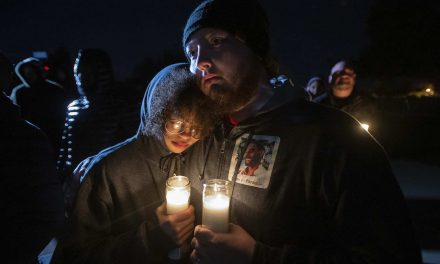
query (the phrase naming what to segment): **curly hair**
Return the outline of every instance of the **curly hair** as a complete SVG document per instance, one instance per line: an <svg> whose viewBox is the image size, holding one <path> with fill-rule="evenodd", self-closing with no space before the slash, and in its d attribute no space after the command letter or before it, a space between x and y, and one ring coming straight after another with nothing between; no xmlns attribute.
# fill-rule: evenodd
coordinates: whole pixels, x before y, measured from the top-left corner
<svg viewBox="0 0 440 264"><path fill-rule="evenodd" d="M195 77L189 70L189 64L185 63L169 65L157 74L150 83L148 87L143 101L141 118L142 122L140 130L142 134L156 137L157 139L162 140L165 132L165 123L172 115L176 116L186 122L191 121L193 125L201 129L201 138L205 137L211 133L215 125L220 119L214 106L206 96L198 89Z"/></svg>

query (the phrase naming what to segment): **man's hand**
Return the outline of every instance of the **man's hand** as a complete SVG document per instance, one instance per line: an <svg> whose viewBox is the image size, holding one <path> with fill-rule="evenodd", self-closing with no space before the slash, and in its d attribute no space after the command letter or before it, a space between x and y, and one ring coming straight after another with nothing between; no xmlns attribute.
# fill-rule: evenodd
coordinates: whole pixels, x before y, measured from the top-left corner
<svg viewBox="0 0 440 264"><path fill-rule="evenodd" d="M194 211L194 207L191 205L185 210L181 212L169 215L166 212L166 203L164 203L156 209L156 216L158 217L159 223L164 232L178 245L180 246L191 237L194 227L194 222L195 218Z"/></svg>
<svg viewBox="0 0 440 264"><path fill-rule="evenodd" d="M194 236L191 243L193 250L191 254L191 258L193 262L208 263L226 263L230 264L237 263L237 264L250 263L252 258L256 242L244 229L237 225L230 224L230 233L216 233L203 226L199 225L195 227Z"/></svg>

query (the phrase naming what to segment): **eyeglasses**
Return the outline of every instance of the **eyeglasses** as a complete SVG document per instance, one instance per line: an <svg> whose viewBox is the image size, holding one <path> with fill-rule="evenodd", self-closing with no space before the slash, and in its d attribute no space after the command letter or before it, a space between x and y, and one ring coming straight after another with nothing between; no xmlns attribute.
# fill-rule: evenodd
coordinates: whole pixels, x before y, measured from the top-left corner
<svg viewBox="0 0 440 264"><path fill-rule="evenodd" d="M165 130L170 134L181 134L185 132L190 134L192 138L199 139L201 136L202 131L200 128L192 127L189 123L179 120L168 120L165 124Z"/></svg>

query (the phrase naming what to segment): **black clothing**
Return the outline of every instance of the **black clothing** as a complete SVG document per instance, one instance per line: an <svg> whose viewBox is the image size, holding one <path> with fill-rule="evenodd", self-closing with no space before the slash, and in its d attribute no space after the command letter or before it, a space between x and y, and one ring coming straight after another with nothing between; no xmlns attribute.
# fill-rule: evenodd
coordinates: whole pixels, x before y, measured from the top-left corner
<svg viewBox="0 0 440 264"><path fill-rule="evenodd" d="M0 211L2 212L1 223L2 230L1 235L1 255L2 263L35 263L38 254L52 238L62 233L65 223L63 198L61 186L56 174L55 163L52 158L52 150L48 140L41 130L21 118L17 107L8 100L4 94L0 94L0 149L1 153L0 166L0 184L1 188L0 195Z"/></svg>
<svg viewBox="0 0 440 264"><path fill-rule="evenodd" d="M173 97L177 94L187 92L181 82L174 82L185 77L178 72L185 70L189 73L188 64L169 66L160 72L150 83L141 108L141 123L137 134L125 141L102 151L93 157L89 165L87 165L70 219L72 228L70 235L66 240L62 242L54 257L55 263L168 263L168 252L176 247L171 238L167 236L158 223L155 211L165 200L166 179L175 174L186 175L185 160L192 157L192 151L188 151L178 154L170 153L167 149L164 142L153 135L146 136L146 132L151 132L147 125L152 115L151 111L156 111L155 106L166 103L169 98L157 98L163 96ZM163 93L165 89L172 94Z"/></svg>
<svg viewBox="0 0 440 264"><path fill-rule="evenodd" d="M340 111L303 100L296 100L289 95L289 87L279 87L270 101L259 113L235 126L229 134L223 135L222 129L204 145L210 151L197 158L187 159L186 167L195 168L200 167L200 160L206 157L207 161L200 180L197 172L188 173L193 189L191 195L199 223L202 210L202 184L206 179L218 178L236 181L231 202L231 222L240 225L257 241L252 263L421 263L420 253L404 199L392 172L389 162L381 146L349 116ZM241 155L246 153L245 146L252 141L265 146L265 155L254 177L240 174L235 176L234 172L246 167L246 158L241 159ZM200 144L194 148L204 148Z"/></svg>
<svg viewBox="0 0 440 264"><path fill-rule="evenodd" d="M265 154L254 176L237 175L231 205L231 221L243 227L257 242L252 263L420 263L420 253L402 194L394 178L384 151L370 135L360 128L355 120L340 111L296 99L291 95L292 87L285 85L277 88L274 96L259 113L233 127L226 136L223 129L203 142L194 145L184 156L169 154L162 143L153 138L139 135L103 152L96 157L87 171L72 215L73 237L62 249L64 258L61 263L160 263L166 261L166 252L176 246L163 233L157 224L154 211L164 200L165 181L178 157L185 166L179 172L189 177L191 182L191 203L196 207L197 223L201 223L202 205L202 182L210 178L235 179L234 172L245 166L245 160L239 162L248 142L256 141L265 147Z"/></svg>
<svg viewBox="0 0 440 264"><path fill-rule="evenodd" d="M130 137L136 132L139 122L139 106L112 94L103 94L99 96L90 98L83 96L68 105L67 112L61 147L57 163L57 169L63 184L67 206L68 211L74 195L71 188L72 173L74 168L84 159L106 148L116 144Z"/></svg>
<svg viewBox="0 0 440 264"><path fill-rule="evenodd" d="M165 201L165 182L171 172L177 174L186 175L183 166L184 160L193 156L182 154L170 154L162 143L155 138L138 135L122 143L103 151L94 158L81 185L71 217L73 236L62 251L63 258L58 259L59 263L162 263L166 262L168 252L177 246L165 234L159 226L155 214L155 209ZM181 166L174 166L175 162Z"/></svg>
<svg viewBox="0 0 440 264"><path fill-rule="evenodd" d="M66 114L63 134L57 162L57 169L62 182L67 206L66 211L69 211L76 192L72 171L84 159L95 154L132 136L137 130L139 123L139 103L130 100L122 95L116 82L115 82L111 60L107 53L98 49L80 49L75 62L74 71L79 97L68 105Z"/></svg>
<svg viewBox="0 0 440 264"><path fill-rule="evenodd" d="M20 106L22 117L42 129L50 140L53 149L56 150L59 148L63 129L63 123L65 116L66 108L68 104L68 96L66 91L58 84L49 80L42 80L41 82L33 84L30 88L22 84L14 88L11 95L11 99L15 104ZM56 160L55 153L52 160Z"/></svg>
<svg viewBox="0 0 440 264"><path fill-rule="evenodd" d="M329 106L331 106L343 111L351 115L357 119L361 123L370 125L369 132L374 135L378 128L377 126L378 120L377 107L373 99L366 95L359 94L355 91L348 98L340 99L331 96L329 92L327 92L313 99L314 102Z"/></svg>

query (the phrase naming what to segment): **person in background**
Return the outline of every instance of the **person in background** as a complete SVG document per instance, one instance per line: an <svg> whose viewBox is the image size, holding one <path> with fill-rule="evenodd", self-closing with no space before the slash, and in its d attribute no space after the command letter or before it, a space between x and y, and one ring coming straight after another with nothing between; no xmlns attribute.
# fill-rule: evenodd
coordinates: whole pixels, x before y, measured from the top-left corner
<svg viewBox="0 0 440 264"><path fill-rule="evenodd" d="M309 101L313 101L324 93L325 93L326 89L326 83L323 78L319 76L314 76L316 77L313 77L309 80L305 89L305 90L307 94L307 98Z"/></svg>
<svg viewBox="0 0 440 264"><path fill-rule="evenodd" d="M31 57L19 62L15 67L15 72L21 81L21 83L13 89L10 97L14 103L20 107L22 117L42 129L48 137L52 145L53 149L59 149L60 143L63 128L63 123L65 112L68 102L68 97L67 93L62 86L55 82L46 78L46 74L43 69L43 65L40 60ZM52 159L56 160L55 154Z"/></svg>
<svg viewBox="0 0 440 264"><path fill-rule="evenodd" d="M61 185L56 174L55 163L52 157L52 148L45 134L38 128L22 118L18 107L3 93L4 85L9 84L12 71L12 66L4 54L0 52L0 114L0 202L2 235L1 236L1 263L36 263L38 255L53 237L57 237L63 234L65 226L63 199Z"/></svg>
<svg viewBox="0 0 440 264"><path fill-rule="evenodd" d="M118 143L133 135L136 131L139 121L138 117L139 107L137 103L128 102L122 94L116 89L111 59L106 52L98 49L80 49L77 55L74 67L74 76L80 97L68 104L64 128L57 163L57 170L62 182L65 195L66 211L70 210L75 194L76 187L72 174L74 168L84 159L99 152L99 151Z"/></svg>
<svg viewBox="0 0 440 264"><path fill-rule="evenodd" d="M196 76L200 90L227 114L224 122L208 140L203 155L193 157L187 165L195 170L191 175L192 196L199 199L193 202L196 212L196 224L190 257L197 263L421 263L420 249L418 245L405 201L383 149L369 134L359 128L358 122L344 112L304 100L303 94L298 94L288 79L276 78L277 72L270 54L269 23L264 10L257 1L217 0L207 0L198 5L189 17L185 26L182 40L185 53L191 65L191 72ZM230 180L233 186L230 205L230 219L229 232L218 233L201 224L203 182L210 179ZM256 176L239 175L238 171L245 163L244 155L252 140L265 141L271 152L265 159L267 172L256 180ZM199 160L206 160L205 166L197 171Z"/></svg>
<svg viewBox="0 0 440 264"><path fill-rule="evenodd" d="M180 213L170 215L166 215L165 196L165 185L167 178L176 175L187 175L186 162L192 159L193 154L191 146L211 133L217 119L209 101L197 88L194 77L190 74L188 64L181 64L168 66L157 74L149 84L143 101L141 113L141 124L136 135L121 143L111 147L90 158L84 170L78 195L70 218L72 227L69 237L61 247L54 263L168 263L168 251L183 245L193 235L194 219L194 210L192 206Z"/></svg>
<svg viewBox="0 0 440 264"><path fill-rule="evenodd" d="M316 99L315 102L337 108L355 117L362 125L365 129L374 135L373 131L377 131L377 108L372 99L368 96L359 92L356 87L356 79L357 75L351 62L343 60L336 63L332 68L329 77L329 89L324 95Z"/></svg>

